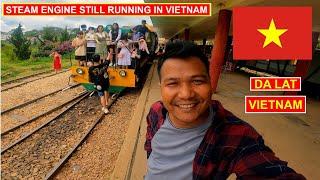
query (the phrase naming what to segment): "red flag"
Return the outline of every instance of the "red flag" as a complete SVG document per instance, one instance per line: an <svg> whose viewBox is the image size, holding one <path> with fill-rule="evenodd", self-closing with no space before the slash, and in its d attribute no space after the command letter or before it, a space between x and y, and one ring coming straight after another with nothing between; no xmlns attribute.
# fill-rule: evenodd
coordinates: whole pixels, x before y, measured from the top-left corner
<svg viewBox="0 0 320 180"><path fill-rule="evenodd" d="M233 9L233 37L234 59L245 60L257 60L261 59L286 60L291 59L308 60L312 59L312 7L238 7Z"/></svg>

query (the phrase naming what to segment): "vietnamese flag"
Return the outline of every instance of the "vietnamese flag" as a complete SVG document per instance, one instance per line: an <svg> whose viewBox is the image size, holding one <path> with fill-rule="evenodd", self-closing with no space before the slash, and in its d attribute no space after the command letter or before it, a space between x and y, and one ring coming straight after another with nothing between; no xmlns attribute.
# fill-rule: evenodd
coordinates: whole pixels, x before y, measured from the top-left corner
<svg viewBox="0 0 320 180"><path fill-rule="evenodd" d="M312 7L238 7L233 9L233 58L239 60L257 60L261 59L280 60L291 60L295 59L304 60L312 60Z"/></svg>

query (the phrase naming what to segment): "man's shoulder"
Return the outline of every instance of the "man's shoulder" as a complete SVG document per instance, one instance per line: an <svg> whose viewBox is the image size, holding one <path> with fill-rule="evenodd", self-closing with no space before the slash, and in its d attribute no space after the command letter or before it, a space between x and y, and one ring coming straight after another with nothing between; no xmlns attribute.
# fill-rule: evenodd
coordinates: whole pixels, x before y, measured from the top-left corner
<svg viewBox="0 0 320 180"><path fill-rule="evenodd" d="M236 116L228 110L224 108L220 102L216 100L212 100L212 103L211 103L215 113L215 117L216 117L223 128L220 129L222 134L228 135L243 136L250 137L255 139L258 138L259 134L250 124Z"/></svg>
<svg viewBox="0 0 320 180"><path fill-rule="evenodd" d="M157 101L153 103L150 108L152 110L158 111L164 108L163 102L161 101Z"/></svg>
<svg viewBox="0 0 320 180"><path fill-rule="evenodd" d="M150 106L150 110L148 115L148 119L154 123L157 122L161 124L164 122L164 119L167 112L167 110L166 110L162 101L158 101L154 103Z"/></svg>

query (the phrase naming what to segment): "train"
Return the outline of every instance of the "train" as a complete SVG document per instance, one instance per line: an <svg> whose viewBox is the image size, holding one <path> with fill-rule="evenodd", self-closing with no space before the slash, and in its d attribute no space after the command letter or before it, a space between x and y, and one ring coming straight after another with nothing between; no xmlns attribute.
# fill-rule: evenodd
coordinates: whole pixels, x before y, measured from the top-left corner
<svg viewBox="0 0 320 180"><path fill-rule="evenodd" d="M147 32L146 37L146 41L149 52L149 54L145 53L139 54L141 57L139 60L131 59L131 66L125 69L120 67L116 65L114 66L109 66L107 70L109 77L110 86L109 91L111 93L118 93L127 88L135 88L141 86L141 81L146 74L146 69L148 65L153 60L156 55L156 52L158 48L158 36L156 32ZM90 81L89 72L89 68L86 66L72 66L70 69L71 74L70 78L75 82L80 83L88 91L94 91L96 87ZM132 32L130 26L121 27L122 34L126 35L127 37L131 35ZM82 30L86 29L86 26L83 25L79 28ZM109 25L105 28L107 33L111 26ZM117 56L118 50L114 52L116 58ZM136 42L131 42L131 45L134 46Z"/></svg>

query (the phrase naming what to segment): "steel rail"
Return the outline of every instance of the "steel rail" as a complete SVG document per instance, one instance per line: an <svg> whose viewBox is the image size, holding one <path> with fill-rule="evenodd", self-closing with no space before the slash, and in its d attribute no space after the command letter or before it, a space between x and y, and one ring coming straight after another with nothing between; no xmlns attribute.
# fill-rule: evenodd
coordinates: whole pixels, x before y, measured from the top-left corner
<svg viewBox="0 0 320 180"><path fill-rule="evenodd" d="M2 136L22 126L28 123L30 123L35 120L48 114L60 108L81 97L87 92L85 91L81 93L77 96L66 102L64 102L64 103L49 110L43 113L33 117L28 120L16 125L16 126L10 128L2 132L1 131L1 136Z"/></svg>
<svg viewBox="0 0 320 180"><path fill-rule="evenodd" d="M6 147L1 150L1 154L5 153L5 152L21 142L30 136L44 127L53 121L57 119L67 112L69 110L78 103L89 95L89 93L85 93L82 97L75 102L73 103L67 108L54 117L50 119L43 124L27 134L26 134L22 137Z"/></svg>
<svg viewBox="0 0 320 180"><path fill-rule="evenodd" d="M4 85L13 83L17 81L29 78L39 75L47 73L53 72L53 70L49 70L45 71L33 74L18 78L8 81L0 83L2 84L0 85Z"/></svg>
<svg viewBox="0 0 320 180"><path fill-rule="evenodd" d="M69 89L79 86L81 84L75 84L77 85L68 86L61 89L59 89L53 92L46 94L42 96L28 101L17 105L2 111L1 110L1 115L5 114L6 113L21 107L25 106L41 99L51 95L59 92L64 90L68 88Z"/></svg>
<svg viewBox="0 0 320 180"><path fill-rule="evenodd" d="M23 82L19 84L12 86L11 86L7 88L1 89L1 92L6 91L10 89L12 89L26 84L32 82L42 79L56 75L61 73L69 71L67 70L69 69L65 70L64 70L60 72L51 74L46 76L44 76L34 79L30 81Z"/></svg>
<svg viewBox="0 0 320 180"><path fill-rule="evenodd" d="M92 125L87 131L81 138L73 147L58 163L54 166L46 176L45 179L47 180L53 178L53 177L68 160L80 145L85 141L89 134L93 131L96 126L105 116L105 115L102 111L102 113L100 116ZM118 95L113 98L108 106L108 108L116 101L119 96L119 94L116 94Z"/></svg>

